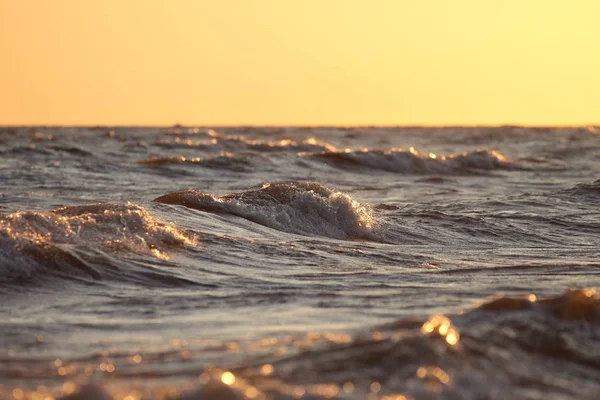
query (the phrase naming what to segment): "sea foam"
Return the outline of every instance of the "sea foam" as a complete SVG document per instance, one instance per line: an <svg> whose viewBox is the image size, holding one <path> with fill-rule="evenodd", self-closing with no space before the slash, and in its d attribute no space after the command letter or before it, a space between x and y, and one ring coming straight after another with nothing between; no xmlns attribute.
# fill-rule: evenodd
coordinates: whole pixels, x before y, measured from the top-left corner
<svg viewBox="0 0 600 400"><path fill-rule="evenodd" d="M293 182L289 183L266 183L259 189L254 189L219 197L193 190L168 194L155 199L157 202L180 205L209 212L235 215L281 231L306 235L317 235L340 239L365 238L373 238L377 223L370 206L356 201L346 194L325 187L317 183Z"/></svg>
<svg viewBox="0 0 600 400"><path fill-rule="evenodd" d="M169 259L168 250L173 247L190 246L194 245L195 239L192 235L184 233L174 226L163 223L154 218L141 205L128 204L100 204L65 207L47 212L22 211L0 217L0 280L24 279L30 277L39 267L45 269L49 267L57 272L66 271L73 267L83 271L94 278L101 278L102 274L96 271L92 265L99 262L91 262L91 253L97 258L111 253L130 254L155 257L161 259Z"/></svg>

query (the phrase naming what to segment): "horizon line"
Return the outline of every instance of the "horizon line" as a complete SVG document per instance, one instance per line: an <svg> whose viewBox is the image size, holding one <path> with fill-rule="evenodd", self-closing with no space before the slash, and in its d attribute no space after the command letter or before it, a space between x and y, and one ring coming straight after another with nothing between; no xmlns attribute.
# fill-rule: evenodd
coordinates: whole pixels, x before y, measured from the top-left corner
<svg viewBox="0 0 600 400"><path fill-rule="evenodd" d="M21 128L28 127L61 128L86 128L90 129L113 128L454 128L492 128L511 127L534 128L579 128L600 127L600 122L592 123L562 124L528 124L510 123L488 124L462 124L458 123L444 124L333 124L246 124L242 123L238 124L192 124L175 122L177 123L167 125L155 124L74 124L7 124L0 123L0 128Z"/></svg>

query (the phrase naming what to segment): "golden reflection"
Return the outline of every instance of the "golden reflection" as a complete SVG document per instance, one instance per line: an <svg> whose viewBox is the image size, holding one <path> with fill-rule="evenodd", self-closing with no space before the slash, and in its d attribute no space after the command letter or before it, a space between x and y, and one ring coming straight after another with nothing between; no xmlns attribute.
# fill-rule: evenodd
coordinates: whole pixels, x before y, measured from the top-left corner
<svg viewBox="0 0 600 400"><path fill-rule="evenodd" d="M253 399L257 397L260 393L255 387L251 386L244 391L245 396L246 396L251 399Z"/></svg>
<svg viewBox="0 0 600 400"><path fill-rule="evenodd" d="M345 382L342 387L343 391L346 393L352 393L354 390L354 384L351 382Z"/></svg>
<svg viewBox="0 0 600 400"><path fill-rule="evenodd" d="M278 339L274 337L269 338L261 339L259 342L259 346L269 347L270 346L276 345L278 341Z"/></svg>
<svg viewBox="0 0 600 400"><path fill-rule="evenodd" d="M370 386L370 391L374 393L379 393L381 389L381 385L380 383L375 381L376 382L372 382Z"/></svg>
<svg viewBox="0 0 600 400"><path fill-rule="evenodd" d="M411 400L411 398L404 396L406 395L398 394L392 394L390 395L386 395L381 398L381 400Z"/></svg>
<svg viewBox="0 0 600 400"><path fill-rule="evenodd" d="M531 302L535 302L537 300L537 296L534 294L529 294L528 296L528 300Z"/></svg>
<svg viewBox="0 0 600 400"><path fill-rule="evenodd" d="M77 389L77 384L71 381L66 381L62 386L63 392L66 394L70 394L74 393Z"/></svg>
<svg viewBox="0 0 600 400"><path fill-rule="evenodd" d="M441 383L446 384L450 383L450 376L442 369L438 367L424 367L422 366L417 369L416 373L417 377L421 379L430 378L434 378Z"/></svg>
<svg viewBox="0 0 600 400"><path fill-rule="evenodd" d="M135 364L140 364L142 361L142 356L138 354L137 354L132 357L131 357L130 361Z"/></svg>
<svg viewBox="0 0 600 400"><path fill-rule="evenodd" d="M335 397L339 395L339 387L335 384L317 384L308 386L308 393L314 396L319 396L327 398L331 398Z"/></svg>
<svg viewBox="0 0 600 400"><path fill-rule="evenodd" d="M448 333L445 338L447 343L453 346L457 344L459 340L459 336L458 332L454 329L451 329Z"/></svg>
<svg viewBox="0 0 600 400"><path fill-rule="evenodd" d="M232 373L228 371L225 371L221 376L221 381L225 384L230 386L231 385L235 383L236 379L235 375Z"/></svg>
<svg viewBox="0 0 600 400"><path fill-rule="evenodd" d="M448 344L452 346L456 345L459 341L460 335L457 329L452 325L451 320L447 317L443 315L433 315L429 320L424 323L420 331L425 334L431 334L436 333L443 337Z"/></svg>
<svg viewBox="0 0 600 400"><path fill-rule="evenodd" d="M266 364L262 366L260 371L261 375L266 376L273 374L273 373L275 369L272 364Z"/></svg>
<svg viewBox="0 0 600 400"><path fill-rule="evenodd" d="M444 336L448 333L449 327L448 325L441 325L439 328L439 333Z"/></svg>
<svg viewBox="0 0 600 400"><path fill-rule="evenodd" d="M240 349L239 345L235 342L229 341L226 345L228 351L233 352L239 352L240 350Z"/></svg>
<svg viewBox="0 0 600 400"><path fill-rule="evenodd" d="M19 388L15 388L14 390L13 388L12 394L15 399L20 400L24 398L24 394L23 390Z"/></svg>

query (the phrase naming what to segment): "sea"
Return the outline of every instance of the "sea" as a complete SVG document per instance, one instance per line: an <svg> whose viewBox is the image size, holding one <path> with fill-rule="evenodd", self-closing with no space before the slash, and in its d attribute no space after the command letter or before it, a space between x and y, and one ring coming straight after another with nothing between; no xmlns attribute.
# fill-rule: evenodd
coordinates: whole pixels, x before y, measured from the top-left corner
<svg viewBox="0 0 600 400"><path fill-rule="evenodd" d="M393 400L426 399L600 399L600 278L600 127L457 127L25 127L0 127L0 399L30 400L369 399Z"/></svg>

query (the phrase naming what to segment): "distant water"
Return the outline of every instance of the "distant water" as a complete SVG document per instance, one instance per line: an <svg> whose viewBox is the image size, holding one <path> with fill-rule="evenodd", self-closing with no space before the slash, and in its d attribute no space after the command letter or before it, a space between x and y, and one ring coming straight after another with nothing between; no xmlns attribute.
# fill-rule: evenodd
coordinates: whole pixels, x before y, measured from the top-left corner
<svg viewBox="0 0 600 400"><path fill-rule="evenodd" d="M600 286L600 128L528 128L507 126L495 128L25 128L0 128L0 399L329 399L600 399L600 297L593 289Z"/></svg>

